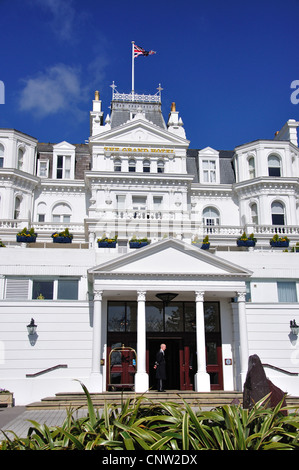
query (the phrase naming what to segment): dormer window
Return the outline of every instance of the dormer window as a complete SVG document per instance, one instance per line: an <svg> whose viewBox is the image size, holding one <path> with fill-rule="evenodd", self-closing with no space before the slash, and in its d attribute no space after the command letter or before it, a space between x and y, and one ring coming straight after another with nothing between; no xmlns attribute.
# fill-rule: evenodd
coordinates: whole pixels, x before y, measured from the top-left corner
<svg viewBox="0 0 299 470"><path fill-rule="evenodd" d="M214 160L203 160L202 162L203 182L208 183L215 183L216 181L216 161Z"/></svg>
<svg viewBox="0 0 299 470"><path fill-rule="evenodd" d="M270 155L268 158L268 172L269 176L276 177L280 177L281 175L281 161L279 157L275 155Z"/></svg>
<svg viewBox="0 0 299 470"><path fill-rule="evenodd" d="M219 161L219 152L209 147L208 147L198 152L199 164L199 179L201 183L206 184L220 184Z"/></svg>
<svg viewBox="0 0 299 470"><path fill-rule="evenodd" d="M52 174L54 179L74 179L75 175L75 146L72 145L66 142L62 142L53 146L53 170Z"/></svg>

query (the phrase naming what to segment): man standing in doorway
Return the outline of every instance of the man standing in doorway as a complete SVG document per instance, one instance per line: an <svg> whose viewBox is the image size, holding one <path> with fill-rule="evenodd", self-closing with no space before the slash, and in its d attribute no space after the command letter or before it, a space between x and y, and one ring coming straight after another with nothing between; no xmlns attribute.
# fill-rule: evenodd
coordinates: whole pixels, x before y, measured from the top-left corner
<svg viewBox="0 0 299 470"><path fill-rule="evenodd" d="M154 367L156 369L156 373L157 385L158 392L164 392L163 383L166 379L166 364L164 352L166 350L166 346L165 344L161 344L160 346L160 350L158 352L156 356L156 361Z"/></svg>

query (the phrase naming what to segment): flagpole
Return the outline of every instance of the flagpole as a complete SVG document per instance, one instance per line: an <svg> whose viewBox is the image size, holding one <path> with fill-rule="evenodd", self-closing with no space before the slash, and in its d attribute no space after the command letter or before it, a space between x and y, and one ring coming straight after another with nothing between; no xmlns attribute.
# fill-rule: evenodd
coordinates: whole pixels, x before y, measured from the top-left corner
<svg viewBox="0 0 299 470"><path fill-rule="evenodd" d="M132 41L132 98L134 101L134 43L136 42Z"/></svg>

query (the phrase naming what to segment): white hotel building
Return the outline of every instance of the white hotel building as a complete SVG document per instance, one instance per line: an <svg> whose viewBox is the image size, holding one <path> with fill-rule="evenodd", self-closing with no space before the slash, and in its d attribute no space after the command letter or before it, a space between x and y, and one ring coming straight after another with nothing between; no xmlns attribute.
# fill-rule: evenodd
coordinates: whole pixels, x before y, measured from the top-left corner
<svg viewBox="0 0 299 470"><path fill-rule="evenodd" d="M242 391L250 354L258 354L272 383L292 395L299 395L299 342L297 334L290 327L290 321L299 321L299 255L295 252L299 237L299 153L295 120L289 120L271 140L256 140L224 152L212 148L190 149L183 124L174 103L166 121L162 116L160 88L156 95L119 94L114 87L110 115L104 116L97 91L90 114L90 136L87 144L62 143L46 144L15 129L0 129L0 238L2 242L0 280L0 388L12 390L17 405L27 404L58 392L81 391L79 379L93 392L129 388L142 393L155 386L153 363L159 343L167 344L167 389L205 391L215 390ZM33 228L37 236L33 243L17 241L17 235L23 227ZM254 247L238 247L237 240L244 231L257 239ZM72 243L55 243L52 234L66 229L73 235ZM288 248L271 246L270 241L275 236L290 239ZM131 238L148 239L149 245L136 248L129 247ZM118 236L115 246L101 247L97 241L105 236L110 239ZM29 335L27 328L33 318L37 330ZM208 234L210 249L202 249L202 241ZM175 294L168 301L159 294Z"/></svg>

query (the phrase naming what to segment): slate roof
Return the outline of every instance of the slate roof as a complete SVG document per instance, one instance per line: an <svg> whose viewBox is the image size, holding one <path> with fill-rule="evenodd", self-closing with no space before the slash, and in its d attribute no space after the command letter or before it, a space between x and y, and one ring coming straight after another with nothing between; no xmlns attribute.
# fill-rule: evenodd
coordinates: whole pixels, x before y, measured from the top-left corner
<svg viewBox="0 0 299 470"><path fill-rule="evenodd" d="M166 129L166 125L162 114L161 107L160 103L131 102L125 102L111 101L111 127L112 129L121 125L125 123L130 120L131 113L137 112L138 108L141 107L144 113L147 120L160 127L163 129Z"/></svg>

